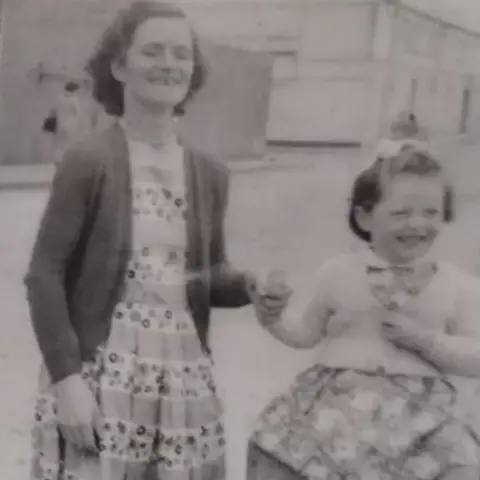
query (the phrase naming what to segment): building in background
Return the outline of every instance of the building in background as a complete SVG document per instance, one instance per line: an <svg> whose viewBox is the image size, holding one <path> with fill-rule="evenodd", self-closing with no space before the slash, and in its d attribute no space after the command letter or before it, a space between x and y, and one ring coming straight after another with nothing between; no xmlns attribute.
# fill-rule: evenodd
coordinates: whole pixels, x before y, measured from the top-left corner
<svg viewBox="0 0 480 480"><path fill-rule="evenodd" d="M384 133L399 112L408 111L415 113L421 124L426 126L432 138L449 136L480 130L480 32L469 31L398 1L376 0L233 1L198 1L191 8L200 27L223 42L269 52L274 58L274 80L267 134L271 143L315 145L371 143Z"/></svg>
<svg viewBox="0 0 480 480"><path fill-rule="evenodd" d="M201 37L218 46L228 60L230 75L217 76L218 84L231 82L236 103L220 102L224 112L240 111L229 124L221 114L216 122L212 120L210 129L198 133L207 143L218 142L215 123L236 131L246 131L242 138L224 136L219 149L228 153L228 144L236 151L248 150L247 143L257 144L252 150L261 155L265 135L271 144L290 145L336 145L351 146L374 143L400 111L413 111L433 138L472 132L480 127L480 35L393 0L192 0L181 2L190 16ZM8 3L0 87L3 105L0 121L2 161L31 162L34 158L36 130L61 77L81 75L81 66L113 11L128 0L16 0ZM268 74L264 55L269 55L273 66L273 79L269 96L265 92ZM247 59L239 52L254 51L264 56ZM27 142L18 142L18 131L26 131ZM215 94L212 89L204 99L210 102ZM253 78L258 78L242 89ZM254 102L244 103L254 97Z"/></svg>

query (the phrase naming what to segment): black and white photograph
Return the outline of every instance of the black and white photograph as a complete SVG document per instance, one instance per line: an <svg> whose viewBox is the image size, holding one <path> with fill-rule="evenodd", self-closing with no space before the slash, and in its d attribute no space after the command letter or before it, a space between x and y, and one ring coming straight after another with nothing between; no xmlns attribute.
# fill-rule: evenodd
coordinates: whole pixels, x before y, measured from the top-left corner
<svg viewBox="0 0 480 480"><path fill-rule="evenodd" d="M480 480L480 3L476 0L0 0L0 296L4 313L0 338L0 476L8 480Z"/></svg>

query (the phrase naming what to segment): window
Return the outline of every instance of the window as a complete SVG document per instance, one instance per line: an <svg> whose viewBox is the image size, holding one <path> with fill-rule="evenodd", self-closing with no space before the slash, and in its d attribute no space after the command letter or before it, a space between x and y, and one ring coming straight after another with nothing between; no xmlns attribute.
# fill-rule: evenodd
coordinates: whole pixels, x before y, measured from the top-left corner
<svg viewBox="0 0 480 480"><path fill-rule="evenodd" d="M465 88L462 93L460 123L459 129L459 133L463 134L468 132L468 127L470 112L471 95L471 91L469 88Z"/></svg>

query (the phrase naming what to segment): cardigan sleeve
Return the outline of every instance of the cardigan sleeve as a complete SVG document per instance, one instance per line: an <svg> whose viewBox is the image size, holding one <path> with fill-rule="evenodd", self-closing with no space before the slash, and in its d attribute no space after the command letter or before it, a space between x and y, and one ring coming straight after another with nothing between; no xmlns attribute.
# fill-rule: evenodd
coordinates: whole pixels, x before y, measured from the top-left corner
<svg viewBox="0 0 480 480"><path fill-rule="evenodd" d="M30 314L36 339L53 384L68 376L79 372L81 368L81 361L78 340L70 322L65 285L65 277L67 266L81 233L87 211L87 207L93 182L92 166L86 157L86 153L79 150L72 150L67 152L58 167L53 181L48 201L41 220L25 281Z"/></svg>
<svg viewBox="0 0 480 480"><path fill-rule="evenodd" d="M236 270L228 262L225 243L225 229L224 227L229 195L229 174L228 170L219 165L215 165L214 170L214 177L213 192L214 200L212 230L210 249L211 283L211 303L212 307L223 308L235 308L242 307L250 303L250 298L247 291L247 274Z"/></svg>

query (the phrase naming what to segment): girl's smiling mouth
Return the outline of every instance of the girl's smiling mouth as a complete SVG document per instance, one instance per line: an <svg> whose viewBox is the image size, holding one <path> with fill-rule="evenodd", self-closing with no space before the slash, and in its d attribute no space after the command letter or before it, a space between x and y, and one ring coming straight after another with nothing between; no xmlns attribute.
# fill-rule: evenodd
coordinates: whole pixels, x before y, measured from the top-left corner
<svg viewBox="0 0 480 480"><path fill-rule="evenodd" d="M426 235L416 234L405 234L401 235L397 235L396 238L398 242L407 247L412 248L429 242L433 240L433 235L425 234Z"/></svg>

